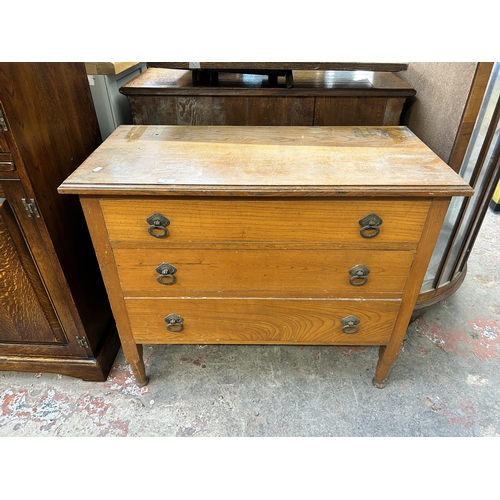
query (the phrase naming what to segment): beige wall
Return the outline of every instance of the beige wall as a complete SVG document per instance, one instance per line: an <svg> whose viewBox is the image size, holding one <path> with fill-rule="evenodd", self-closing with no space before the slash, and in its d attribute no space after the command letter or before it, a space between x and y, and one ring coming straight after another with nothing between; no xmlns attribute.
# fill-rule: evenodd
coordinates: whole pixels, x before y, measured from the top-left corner
<svg viewBox="0 0 500 500"><path fill-rule="evenodd" d="M478 63L474 62L457 63L437 62L428 63L422 62L408 63L408 69L397 74L404 80L413 86L417 93L414 97L408 99L401 118L401 124L407 126L442 159L448 163L462 117Z"/></svg>

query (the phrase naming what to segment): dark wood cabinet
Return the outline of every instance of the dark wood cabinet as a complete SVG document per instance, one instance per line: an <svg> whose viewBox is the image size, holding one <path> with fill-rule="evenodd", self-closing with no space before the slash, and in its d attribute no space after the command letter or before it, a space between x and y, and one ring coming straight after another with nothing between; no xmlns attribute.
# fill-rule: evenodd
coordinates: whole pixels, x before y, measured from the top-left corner
<svg viewBox="0 0 500 500"><path fill-rule="evenodd" d="M392 72L355 71L328 71L298 70L293 72L293 86L289 87L281 80L275 85L270 85L268 76L255 74L222 73L218 76L216 85L202 85L194 83L191 71L151 67L120 88L120 92L129 98L134 125L291 126L356 126L399 125L401 115L406 99L416 93L412 87Z"/></svg>
<svg viewBox="0 0 500 500"><path fill-rule="evenodd" d="M83 63L0 63L0 369L59 373L88 380L105 380L119 347L119 342L109 303L79 202L75 197L59 196L57 186L102 143Z"/></svg>

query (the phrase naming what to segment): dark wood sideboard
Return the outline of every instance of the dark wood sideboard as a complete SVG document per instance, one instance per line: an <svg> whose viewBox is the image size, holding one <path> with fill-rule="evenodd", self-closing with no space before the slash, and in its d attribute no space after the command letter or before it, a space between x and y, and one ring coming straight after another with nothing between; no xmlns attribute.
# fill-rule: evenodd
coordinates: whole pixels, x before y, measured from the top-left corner
<svg viewBox="0 0 500 500"><path fill-rule="evenodd" d="M0 63L0 370L11 370L58 373L95 381L105 380L119 347L119 341L107 296L80 205L76 197L60 196L56 187L83 162L102 142L83 63Z"/></svg>
<svg viewBox="0 0 500 500"><path fill-rule="evenodd" d="M400 118L406 99L416 94L416 90L391 71L348 71L301 69L293 71L293 86L287 86L286 78L277 76L277 83L271 83L269 76L261 74L237 73L240 69L232 62L233 70L218 70L216 84L197 84L193 79L193 70L151 67L120 88L120 92L129 99L134 125L218 125L241 126L391 126L400 124Z"/></svg>

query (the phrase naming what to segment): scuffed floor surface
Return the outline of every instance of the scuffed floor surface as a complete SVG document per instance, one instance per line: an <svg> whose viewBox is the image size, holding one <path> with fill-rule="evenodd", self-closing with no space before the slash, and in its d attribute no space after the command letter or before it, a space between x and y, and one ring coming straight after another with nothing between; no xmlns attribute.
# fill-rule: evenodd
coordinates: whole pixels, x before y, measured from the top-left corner
<svg viewBox="0 0 500 500"><path fill-rule="evenodd" d="M0 436L365 436L500 436L500 214L489 211L469 261L469 269L464 284L453 296L433 307L410 326L398 360L394 366L385 390L374 389L372 382L378 348L366 347L224 346L145 346L145 360L151 383L145 388L137 387L121 351L106 383L92 383L58 375L6 372L0 372Z"/></svg>

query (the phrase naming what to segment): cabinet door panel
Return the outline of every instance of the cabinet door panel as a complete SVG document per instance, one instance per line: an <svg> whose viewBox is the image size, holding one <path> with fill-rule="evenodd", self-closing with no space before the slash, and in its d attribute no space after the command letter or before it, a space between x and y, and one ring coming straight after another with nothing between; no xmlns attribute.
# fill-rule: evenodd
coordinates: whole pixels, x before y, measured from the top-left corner
<svg viewBox="0 0 500 500"><path fill-rule="evenodd" d="M66 343L65 338L37 270L9 204L4 198L0 198L0 265L0 343L55 344Z"/></svg>

